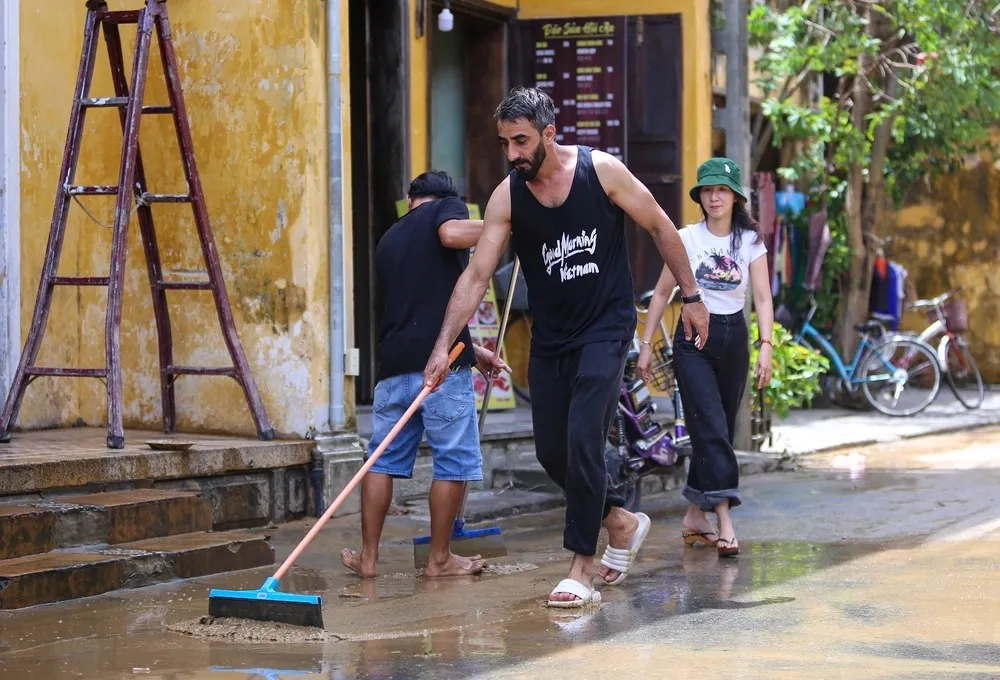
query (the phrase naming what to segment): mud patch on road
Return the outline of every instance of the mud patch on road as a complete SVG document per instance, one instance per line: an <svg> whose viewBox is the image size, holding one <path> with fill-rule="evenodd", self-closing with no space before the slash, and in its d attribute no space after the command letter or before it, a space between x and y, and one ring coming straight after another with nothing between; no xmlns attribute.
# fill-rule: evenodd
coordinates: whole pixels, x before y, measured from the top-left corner
<svg viewBox="0 0 1000 680"><path fill-rule="evenodd" d="M166 626L170 631L205 639L218 639L238 643L280 643L285 644L320 643L343 640L343 637L317 628L302 627L279 623L252 621L252 620L204 616L198 619Z"/></svg>
<svg viewBox="0 0 1000 680"><path fill-rule="evenodd" d="M488 564L483 571L483 575L509 575L533 570L539 568L535 564L524 562L516 562L508 564Z"/></svg>

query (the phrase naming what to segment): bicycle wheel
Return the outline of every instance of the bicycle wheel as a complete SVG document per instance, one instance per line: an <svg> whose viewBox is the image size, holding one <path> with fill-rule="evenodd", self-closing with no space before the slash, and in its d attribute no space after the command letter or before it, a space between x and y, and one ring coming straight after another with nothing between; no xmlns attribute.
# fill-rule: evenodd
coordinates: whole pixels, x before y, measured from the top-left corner
<svg viewBox="0 0 1000 680"><path fill-rule="evenodd" d="M978 409L985 399L985 388L982 377L977 365L963 337L959 336L947 344L946 351L945 376L950 388L958 400L968 409Z"/></svg>
<svg viewBox="0 0 1000 680"><path fill-rule="evenodd" d="M927 345L899 336L894 336L879 344L864 357L860 374L864 396L875 409L889 416L902 417L914 415L922 411L935 399L940 388L941 373L938 361L933 351Z"/></svg>

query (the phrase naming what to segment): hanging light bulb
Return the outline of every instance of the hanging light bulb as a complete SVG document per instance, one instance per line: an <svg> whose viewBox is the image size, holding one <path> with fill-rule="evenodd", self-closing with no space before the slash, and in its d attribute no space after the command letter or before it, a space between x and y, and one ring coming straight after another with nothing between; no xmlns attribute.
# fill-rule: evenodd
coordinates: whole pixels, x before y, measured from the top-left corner
<svg viewBox="0 0 1000 680"><path fill-rule="evenodd" d="M448 1L446 0L443 9L438 16L438 29L443 32L448 32L452 30L454 26L454 16L450 10Z"/></svg>

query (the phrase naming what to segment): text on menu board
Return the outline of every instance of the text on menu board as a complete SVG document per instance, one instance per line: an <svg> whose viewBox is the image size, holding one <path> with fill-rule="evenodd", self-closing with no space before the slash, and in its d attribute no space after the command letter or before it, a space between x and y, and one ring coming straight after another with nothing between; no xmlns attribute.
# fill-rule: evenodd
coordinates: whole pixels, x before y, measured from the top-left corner
<svg viewBox="0 0 1000 680"><path fill-rule="evenodd" d="M534 66L534 86L545 91L553 98L556 109L556 141L563 144L581 144L602 150L624 160L625 132L624 126L626 95L625 88L626 59L625 17L605 17L585 20L569 20L565 21L537 20L531 22L530 41Z"/></svg>

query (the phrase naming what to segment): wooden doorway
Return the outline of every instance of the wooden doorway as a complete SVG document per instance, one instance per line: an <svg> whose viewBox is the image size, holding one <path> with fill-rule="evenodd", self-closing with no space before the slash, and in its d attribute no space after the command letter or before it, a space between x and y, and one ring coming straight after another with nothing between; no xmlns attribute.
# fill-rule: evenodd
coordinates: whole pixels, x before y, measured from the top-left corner
<svg viewBox="0 0 1000 680"><path fill-rule="evenodd" d="M375 383L375 348L377 340L378 317L375 310L373 261L374 249L382 235L396 221L395 202L404 195L409 181L408 126L408 103L409 81L407 72L408 26L407 4L385 0L349 0L349 30L351 109L352 232L353 240L355 345L359 348L360 369L356 384L357 403L372 403Z"/></svg>
<svg viewBox="0 0 1000 680"><path fill-rule="evenodd" d="M514 10L478 0L454 0L449 4L455 18L453 31L443 32L436 27L437 15L444 6L433 1L427 36L429 41L428 78L430 168L441 169L451 174L467 202L478 205L483 212L490 196L507 171L498 142L493 114L506 92L506 59L507 23L514 15Z"/></svg>
<svg viewBox="0 0 1000 680"><path fill-rule="evenodd" d="M681 218L681 208L684 195L682 184L682 151L681 147L683 91L682 60L683 56L681 23L679 14L629 17L627 45L628 83L626 162L634 175L645 184L666 214L677 223ZM654 288L664 262L649 234L627 219L627 230L630 261L636 294Z"/></svg>

